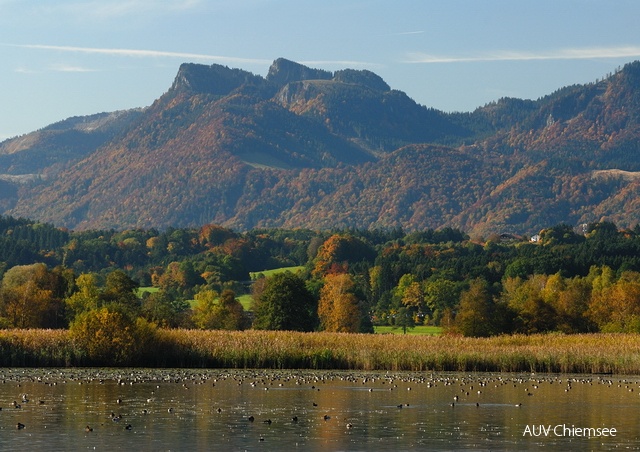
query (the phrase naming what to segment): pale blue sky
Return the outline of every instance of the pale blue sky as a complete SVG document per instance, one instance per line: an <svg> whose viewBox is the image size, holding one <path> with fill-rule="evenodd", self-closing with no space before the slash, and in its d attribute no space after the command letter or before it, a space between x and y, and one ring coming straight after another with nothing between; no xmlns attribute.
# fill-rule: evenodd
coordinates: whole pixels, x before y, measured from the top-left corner
<svg viewBox="0 0 640 452"><path fill-rule="evenodd" d="M627 0L283 0L0 0L0 139L26 133L68 117L149 105L169 88L181 62L219 63L265 76L272 61L280 56L329 71L344 68L370 69L383 77L392 88L401 90L421 104L447 111L469 111L504 96L535 99L566 85L591 82L640 57L640 0Z"/></svg>

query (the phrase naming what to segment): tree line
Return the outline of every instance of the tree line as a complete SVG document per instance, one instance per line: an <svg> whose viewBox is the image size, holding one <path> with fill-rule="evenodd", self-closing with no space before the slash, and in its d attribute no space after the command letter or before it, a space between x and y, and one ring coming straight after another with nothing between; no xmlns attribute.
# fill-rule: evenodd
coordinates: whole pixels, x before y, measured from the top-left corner
<svg viewBox="0 0 640 452"><path fill-rule="evenodd" d="M559 331L564 333L605 332L640 332L640 227L621 230L608 221L586 225L578 231L564 223L542 230L536 243L525 237L495 235L482 240L471 240L463 231L447 228L406 233L401 230L337 230L329 231L262 229L240 233L217 225L165 230L71 231L25 219L0 216L0 328L69 328L85 340L113 342L112 331L128 331L130 336L119 345L142 343L138 336L154 328L249 329L349 332L372 333L375 325L393 325L407 329L420 324L441 326L446 331L471 336ZM251 279L249 273L297 265L300 270ZM247 310L238 298L249 293L253 301ZM106 345L95 345L95 352Z"/></svg>

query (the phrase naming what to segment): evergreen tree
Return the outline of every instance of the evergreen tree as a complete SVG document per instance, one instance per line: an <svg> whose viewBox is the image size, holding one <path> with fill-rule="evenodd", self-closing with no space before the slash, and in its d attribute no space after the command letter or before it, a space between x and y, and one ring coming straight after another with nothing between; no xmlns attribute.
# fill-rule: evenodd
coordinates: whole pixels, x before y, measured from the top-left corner
<svg viewBox="0 0 640 452"><path fill-rule="evenodd" d="M318 323L317 312L317 303L306 287L303 279L290 272L284 272L265 279L263 290L255 301L254 307L255 319L253 325L255 329L274 330L314 331Z"/></svg>

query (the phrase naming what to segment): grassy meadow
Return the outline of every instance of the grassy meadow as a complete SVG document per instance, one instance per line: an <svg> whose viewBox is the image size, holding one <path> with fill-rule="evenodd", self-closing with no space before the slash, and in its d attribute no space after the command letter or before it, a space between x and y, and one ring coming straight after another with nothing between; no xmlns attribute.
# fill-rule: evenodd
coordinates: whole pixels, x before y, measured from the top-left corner
<svg viewBox="0 0 640 452"><path fill-rule="evenodd" d="M275 269L261 271L259 272L250 272L250 277L252 281L258 279L259 275L263 275L268 278L276 274L288 271L295 273L304 269L304 266L293 266L289 267L283 267Z"/></svg>
<svg viewBox="0 0 640 452"><path fill-rule="evenodd" d="M236 297L243 307L245 311L247 311L251 310L253 302L253 298L251 294L245 294Z"/></svg>
<svg viewBox="0 0 640 452"><path fill-rule="evenodd" d="M406 334L402 327L392 326L374 326L374 332L377 334L395 334L418 335L430 335L437 336L442 334L444 328L434 326L421 325L410 328L406 328Z"/></svg>
<svg viewBox="0 0 640 452"><path fill-rule="evenodd" d="M126 364L141 367L180 367L298 369L337 369L405 371L465 371L640 374L640 334L598 334L564 335L560 334L499 336L488 338L468 338L450 335L432 336L428 335L320 333L305 333L274 331L169 330L159 329L153 333L153 347L142 348L137 356L131 356ZM4 330L0 331L0 365L4 367L55 367L109 365L91 361L80 345L75 344L67 330Z"/></svg>

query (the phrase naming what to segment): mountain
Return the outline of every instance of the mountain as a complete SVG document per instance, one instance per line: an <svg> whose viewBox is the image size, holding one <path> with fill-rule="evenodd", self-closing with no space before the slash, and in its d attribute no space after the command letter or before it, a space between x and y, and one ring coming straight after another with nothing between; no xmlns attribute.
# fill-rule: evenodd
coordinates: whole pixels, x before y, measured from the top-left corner
<svg viewBox="0 0 640 452"><path fill-rule="evenodd" d="M239 229L259 227L361 228L402 227L408 230L448 226L459 227L475 236L503 232L527 234L557 223L579 224L607 219L629 227L639 222L640 164L638 145L640 134L640 62L630 63L598 82L562 88L536 101L504 98L469 113L449 114L419 105L402 92L393 89L373 71L346 69L331 73L284 59L277 59L265 77L219 65L182 64L171 87L148 108L68 119L33 133L0 143L0 211L75 229L192 226L212 222Z"/></svg>

